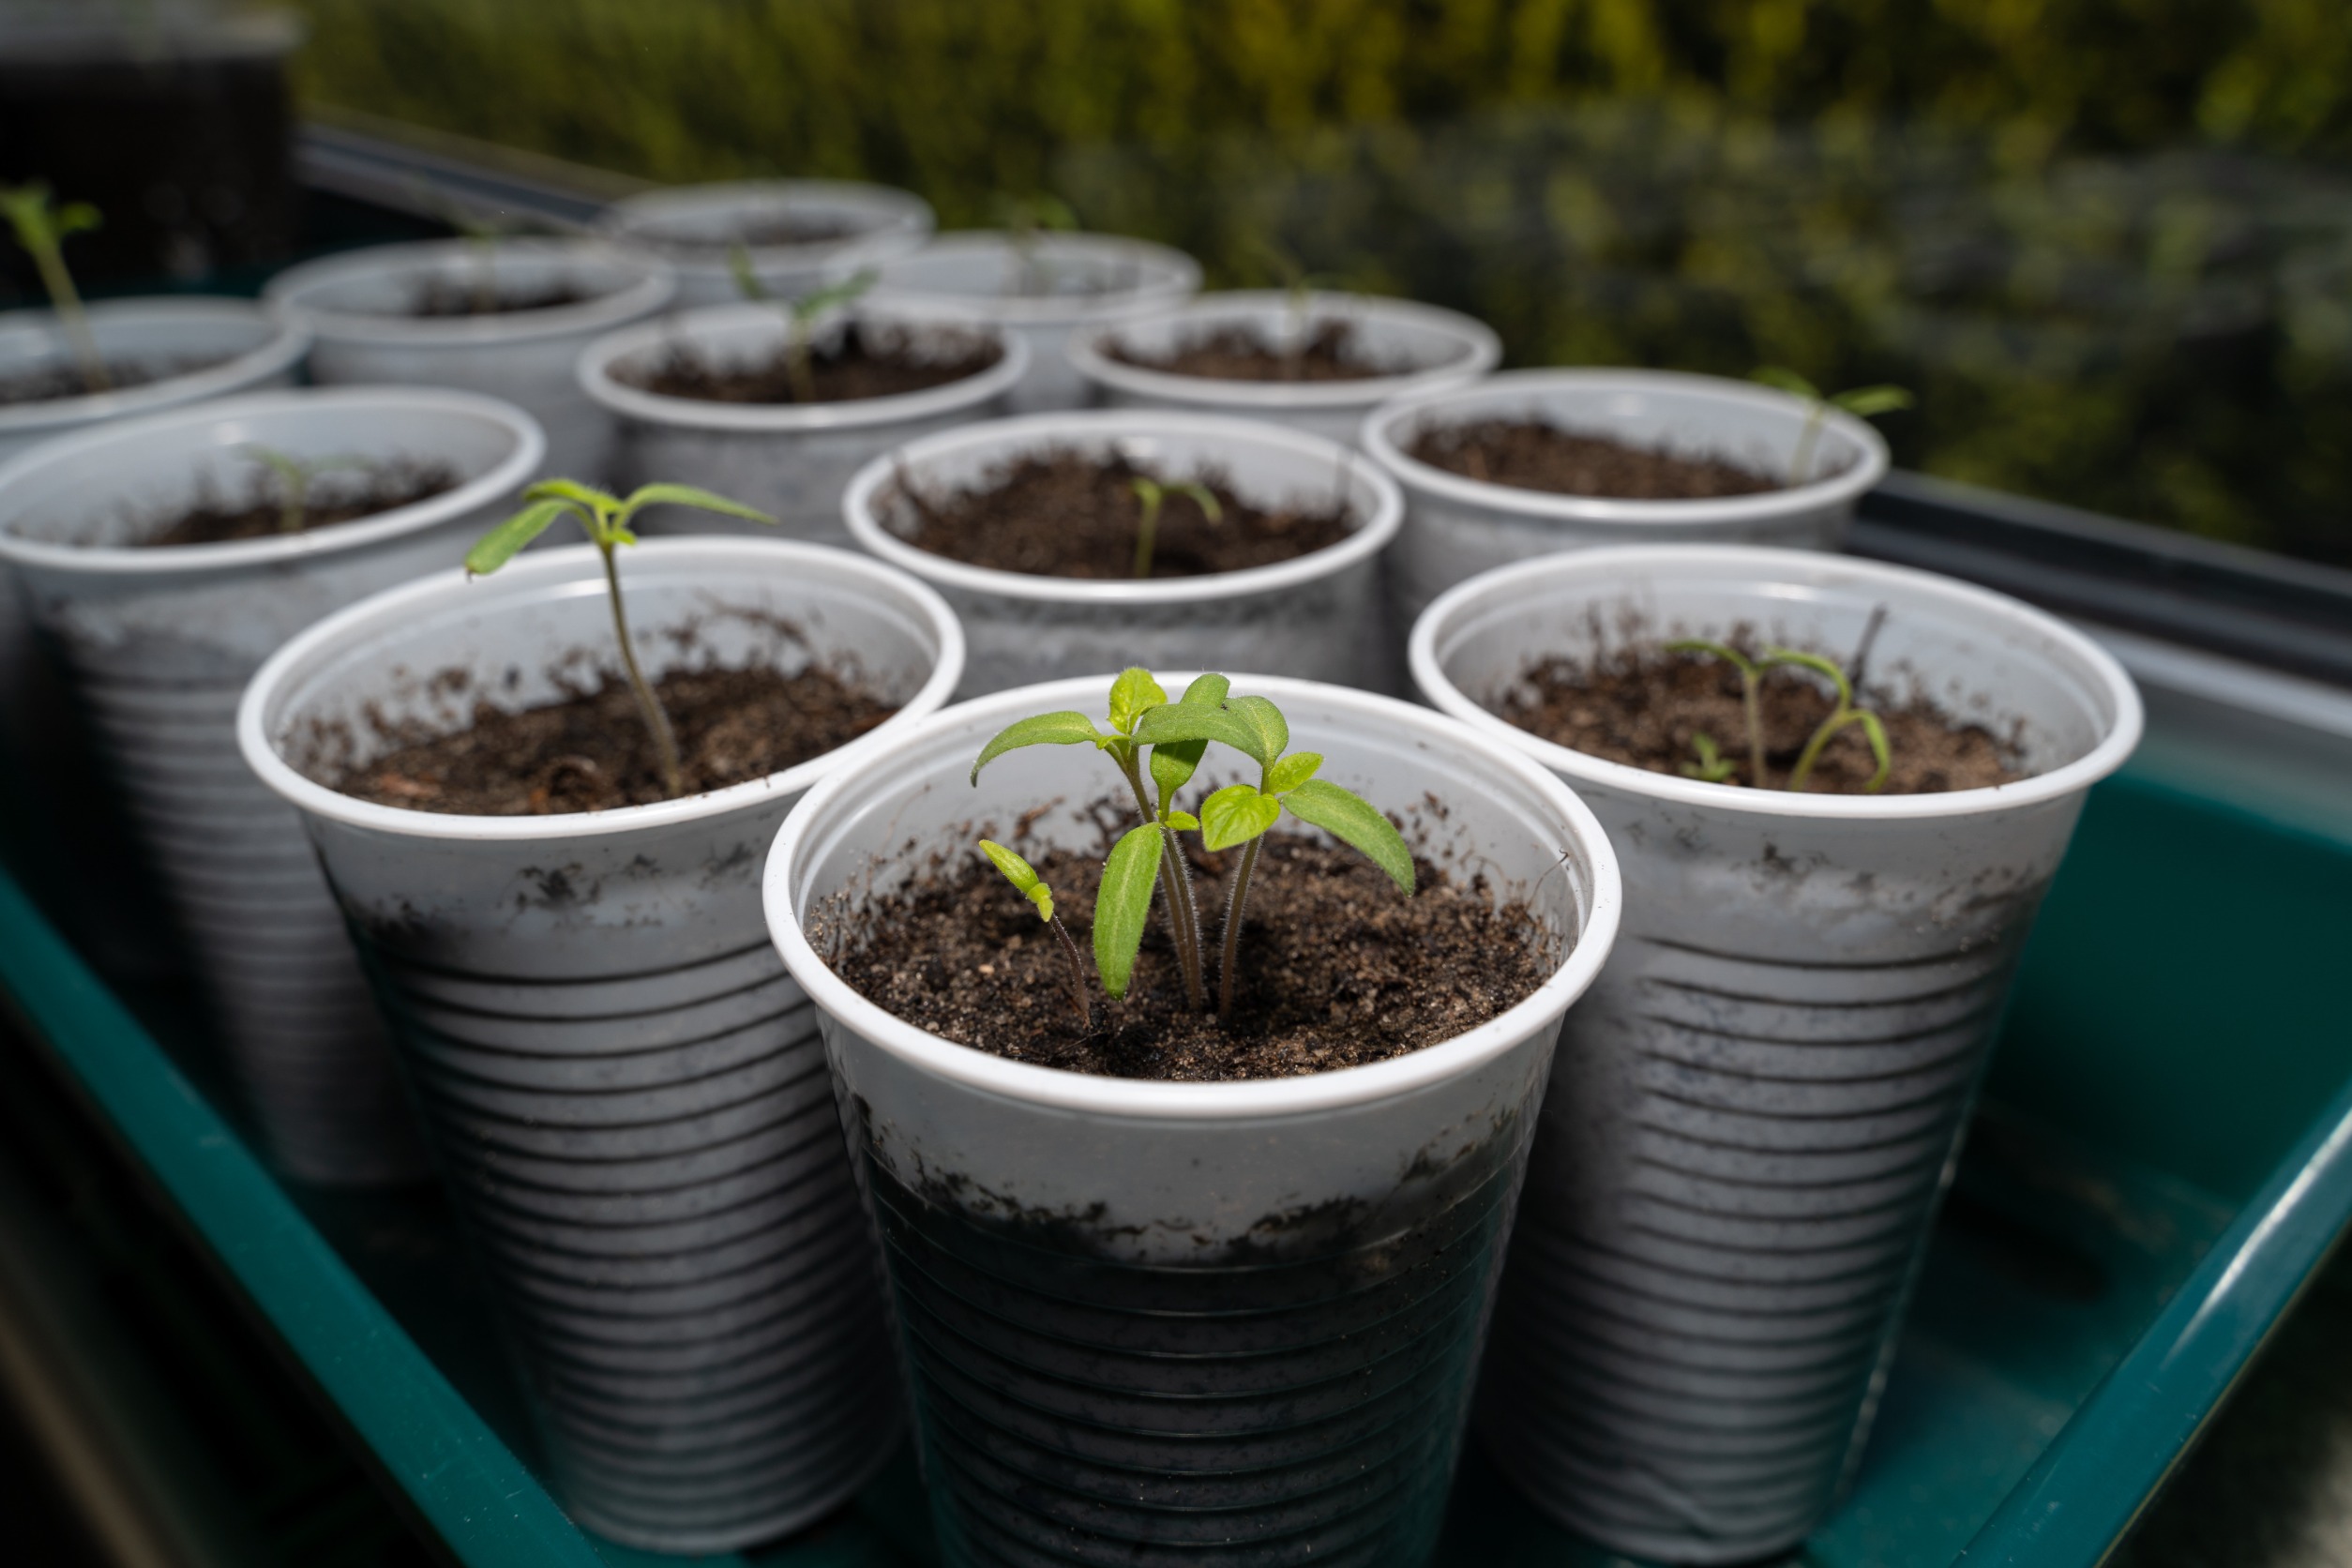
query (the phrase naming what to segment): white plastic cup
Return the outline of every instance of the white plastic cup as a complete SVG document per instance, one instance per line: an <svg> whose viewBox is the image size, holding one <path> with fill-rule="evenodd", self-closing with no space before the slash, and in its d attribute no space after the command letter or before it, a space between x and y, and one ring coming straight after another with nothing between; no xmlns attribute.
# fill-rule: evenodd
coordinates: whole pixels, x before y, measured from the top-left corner
<svg viewBox="0 0 2352 1568"><path fill-rule="evenodd" d="M1808 466L1816 477L1799 486L1741 496L1685 501L1650 501L1573 496L1477 480L1422 462L1408 454L1423 431L1492 419L1538 420L1578 433L1603 435L1640 447L1729 459L1774 478L1786 475L1812 410L1803 400L1759 384L1679 371L1533 369L1502 372L1473 383L1406 397L1371 413L1362 428L1362 448L1404 489L1408 513L1388 569L1401 623L1408 625L1442 591L1483 571L1537 555L1605 545L1745 543L1832 550L1841 546L1860 497L1880 481L1890 461L1884 441L1867 422L1833 409L1825 411Z"/></svg>
<svg viewBox="0 0 2352 1568"><path fill-rule="evenodd" d="M1323 753L1322 776L1405 811L1421 852L1440 864L1478 866L1500 896L1526 900L1548 934L1548 978L1518 1006L1460 1035L1399 1059L1299 1078L1207 1084L1141 1081L1044 1069L958 1046L885 1012L844 984L824 957L863 900L1019 819L1037 848L1098 843L1086 803L1116 775L1058 747L1013 751L967 781L982 743L1018 716L1065 708L1102 714L1108 676L1063 681L988 696L942 713L812 789L778 837L765 874L769 929L790 970L817 1003L858 1176L883 1239L938 1533L948 1563L1040 1560L1076 1545L1136 1560L1214 1544L1221 1562L1422 1561L1432 1545L1451 1479L1470 1380L1560 1018L1599 970L1616 930L1618 892L1611 849L1576 796L1511 750L1422 708L1331 686L1240 674L1234 687L1278 702L1296 746ZM1229 766L1213 750L1201 784Z"/></svg>
<svg viewBox="0 0 2352 1568"><path fill-rule="evenodd" d="M1379 689L1395 686L1378 576L1380 554L1396 535L1403 504L1394 485L1342 445L1281 429L1227 417L1139 411L1036 415L968 426L915 441L871 460L849 483L841 506L852 540L870 553L933 584L957 611L972 646L961 695L982 695L1035 680L1141 663L1155 667L1196 667L1217 661L1274 673ZM905 475L927 499L972 487L1022 455L1058 448L1130 457L1183 477L1214 467L1259 505L1344 498L1354 524L1346 539L1277 565L1194 577L1115 581L1046 576L978 567L919 549L896 533L905 508L885 522L882 505Z"/></svg>
<svg viewBox="0 0 2352 1568"><path fill-rule="evenodd" d="M912 192L867 183L820 180L753 180L693 185L651 190L612 203L598 219L598 230L629 253L673 269L679 279L678 306L689 309L740 301L729 250L749 223L792 215L836 223L849 232L838 237L800 243L746 246L751 269L770 294L789 300L913 249L930 234L935 220L929 205Z"/></svg>
<svg viewBox="0 0 2352 1568"><path fill-rule="evenodd" d="M633 368L652 366L674 344L723 361L766 360L787 341L788 330L776 307L748 304L707 308L619 332L593 343L578 366L581 386L621 424L618 473L625 487L695 475L694 482L760 508L777 520L776 528L702 513L647 514L654 533L763 534L828 544L847 544L840 513L842 491L861 465L900 443L1000 413L1025 371L1029 352L1019 339L967 316L918 310L860 311L860 318L887 327L936 325L979 332L1001 342L1003 352L994 365L960 380L912 393L808 405L729 403L648 392L622 379ZM837 312L814 325L819 334L843 317Z"/></svg>
<svg viewBox="0 0 2352 1568"><path fill-rule="evenodd" d="M421 1176L423 1154L340 921L291 810L254 780L237 752L234 716L246 681L278 645L324 613L459 558L537 470L541 432L521 410L468 394L416 389L260 392L102 427L42 445L0 469L0 556L18 580L26 615L47 632L127 801L161 889L199 960L234 1074L275 1165L314 1184L374 1184ZM461 481L448 492L371 517L291 536L189 546L141 547L135 531L207 495L240 495L260 468L239 449L254 443L309 460L345 455L445 464Z"/></svg>
<svg viewBox="0 0 2352 1568"><path fill-rule="evenodd" d="M1007 233L961 230L938 235L917 249L883 262L870 300L879 308L966 310L996 324L1023 340L1030 350L1026 373L1013 391L1006 412L1023 414L1076 409L1085 401L1086 385L1066 354L1074 336L1096 326L1164 309L1188 299L1199 288L1201 275L1197 261L1167 246L1124 236L1048 232L1036 234L1024 247Z"/></svg>
<svg viewBox="0 0 2352 1568"><path fill-rule="evenodd" d="M628 1545L677 1553L725 1552L800 1528L843 1501L888 1455L899 1420L873 1252L833 1116L822 1052L807 1000L759 936L759 863L778 823L812 781L913 727L946 698L961 671L962 639L948 607L923 585L852 553L772 539L650 540L622 562L633 629L652 676L688 659L678 635L692 630L693 660L841 666L901 708L858 742L766 778L666 803L559 816L475 817L395 809L338 793L301 770L327 771L315 747L407 720L440 733L460 727L479 695L520 706L554 700L588 668L616 663L598 555L588 546L527 554L484 580L450 571L369 599L310 628L259 671L238 714L245 761L297 809L365 957L451 1194L489 1274L532 1386L558 1493L581 1523ZM832 1282L822 1298L794 1294L812 1274Z"/></svg>
<svg viewBox="0 0 2352 1568"><path fill-rule="evenodd" d="M272 279L264 294L283 315L315 334L310 374L321 384L400 384L449 386L503 398L533 414L546 432L549 472L599 485L610 478L614 434L611 419L580 388L574 368L587 344L618 327L651 317L672 303L677 281L664 265L585 240L499 239L487 250L472 240L429 241L370 248L299 264ZM588 297L561 307L457 317L420 317L410 313L417 290L430 283L471 289L486 266L504 290L567 284Z"/></svg>
<svg viewBox="0 0 2352 1568"><path fill-rule="evenodd" d="M1287 291L1239 291L1202 294L1182 305L1073 335L1067 355L1097 403L1113 408L1152 408L1263 420L1343 444L1356 443L1366 415L1387 400L1468 382L1491 371L1500 359L1500 341L1491 328L1471 317L1442 308L1379 296L1315 292L1304 296L1304 314ZM1118 349L1159 357L1209 332L1238 329L1270 343L1288 342L1303 322L1313 332L1336 320L1351 326L1350 348L1385 372L1358 379L1300 382L1223 380L1147 368L1118 357Z"/></svg>
<svg viewBox="0 0 2352 1568"><path fill-rule="evenodd" d="M1564 1035L1533 1157L1477 1423L1495 1462L1547 1514L1622 1554L1676 1562L1724 1563L1768 1558L1795 1545L1826 1515L1859 1462L1900 1320L2032 917L2065 852L2087 790L2128 758L2142 730L2138 694L2111 656L2055 618L1998 595L1922 572L1819 553L1726 546L1660 546L1560 554L1487 572L1440 596L1413 628L1414 682L1438 708L1551 769L1587 798L1622 854L1628 904L1622 941ZM1914 795L1818 795L1717 785L1602 761L1521 731L1488 710L1541 657L1588 658L1634 636L1720 638L1741 626L1759 641L1848 657L1878 607L1888 611L1869 657L1875 684L1930 696L1957 716L2018 741L2030 776L2000 787Z"/></svg>

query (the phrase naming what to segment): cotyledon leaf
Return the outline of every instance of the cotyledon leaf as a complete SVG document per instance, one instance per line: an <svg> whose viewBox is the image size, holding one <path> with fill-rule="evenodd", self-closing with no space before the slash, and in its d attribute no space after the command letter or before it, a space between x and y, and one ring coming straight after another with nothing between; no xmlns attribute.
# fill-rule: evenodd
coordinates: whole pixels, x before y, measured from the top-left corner
<svg viewBox="0 0 2352 1568"><path fill-rule="evenodd" d="M494 527L470 549L464 560L465 570L471 575L486 575L496 571L560 518L573 509L570 503L558 499L539 500Z"/></svg>

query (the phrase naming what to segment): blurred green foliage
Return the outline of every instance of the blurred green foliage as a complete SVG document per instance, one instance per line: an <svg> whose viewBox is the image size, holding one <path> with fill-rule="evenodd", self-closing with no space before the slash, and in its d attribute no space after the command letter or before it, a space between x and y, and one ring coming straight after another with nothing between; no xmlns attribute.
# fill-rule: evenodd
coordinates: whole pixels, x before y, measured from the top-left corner
<svg viewBox="0 0 2352 1568"><path fill-rule="evenodd" d="M1215 283L1265 282L1264 238L1357 286L1455 305L1495 324L1515 363L1643 363L1741 374L1758 362L1792 365L1825 385L1894 380L1921 393L1922 409L1885 422L1900 460L1927 471L2348 565L2352 556L2352 10L2340 0L302 0L314 30L300 67L311 98L669 181L777 172L877 178L925 193L948 226L983 222L1002 194L1058 190L1093 227L1164 238L1200 255Z"/></svg>

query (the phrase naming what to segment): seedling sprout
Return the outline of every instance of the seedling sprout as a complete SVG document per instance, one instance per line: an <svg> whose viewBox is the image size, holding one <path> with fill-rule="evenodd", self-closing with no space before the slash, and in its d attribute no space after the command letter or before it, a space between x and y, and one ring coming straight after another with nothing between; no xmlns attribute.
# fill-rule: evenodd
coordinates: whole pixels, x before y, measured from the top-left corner
<svg viewBox="0 0 2352 1568"><path fill-rule="evenodd" d="M641 486L625 499L566 479L543 480L524 490L525 508L494 527L469 550L464 564L469 576L493 574L563 516L578 520L601 556L613 626L625 669L641 716L655 743L667 792L672 799L685 794L682 763L673 730L635 655L618 575L617 548L638 542L628 524L641 510L651 505L679 505L770 524L776 520L742 503L690 486L658 483Z"/></svg>
<svg viewBox="0 0 2352 1568"><path fill-rule="evenodd" d="M997 204L1000 219L1018 260L1017 292L1024 296L1051 294L1053 287L1053 267L1039 255L1041 238L1048 232L1073 233L1081 228L1077 215L1067 203L1053 194L1041 192L1025 198L1000 197Z"/></svg>
<svg viewBox="0 0 2352 1568"><path fill-rule="evenodd" d="M1914 407L1916 400L1908 390L1890 384L1861 387L1825 396L1805 376L1783 367L1766 366L1753 371L1750 379L1803 399L1809 406L1807 417L1799 436L1789 468L1789 482L1792 486L1810 482L1811 460L1828 411L1832 407L1863 419Z"/></svg>
<svg viewBox="0 0 2352 1568"><path fill-rule="evenodd" d="M1848 724L1862 728L1877 767L1863 790L1874 794L1881 789L1891 774L1891 747L1882 720L1874 711L1854 706L1851 681L1835 663L1819 656L1774 646L1754 659L1725 643L1696 639L1668 641L1666 650L1719 658L1732 665L1741 673L1751 787L1768 788L1759 703L1759 684L1764 671L1778 666L1796 666L1822 674L1831 681L1837 698L1832 711L1807 738L1784 787L1788 792L1802 792L1827 744ZM1696 731L1692 740L1697 761L1681 764L1684 776L1714 783L1726 782L1738 765L1721 755L1712 736Z"/></svg>
<svg viewBox="0 0 2352 1568"><path fill-rule="evenodd" d="M1410 897L1415 887L1411 854L1395 827L1368 801L1317 776L1323 759L1315 753L1289 754L1288 723L1273 701L1260 697L1233 698L1226 676L1203 674L1173 703L1148 671L1130 668L1113 681L1107 732L1075 710L1036 716L1008 726L987 744L972 767L972 781L991 760L1031 745L1092 745L1110 757L1127 781L1143 822L1119 837L1105 865L1092 939L1097 969L1108 996L1121 999L1127 991L1156 887L1164 886L1166 911L1188 1003L1193 1011L1205 1010L1201 931L1179 834L1198 830L1207 850L1244 847L1229 893L1221 958L1218 1018L1229 1018L1238 986L1240 934L1260 843L1285 810L1363 852ZM1176 807L1176 794L1191 780L1211 741L1233 746L1259 764L1259 783L1229 785L1207 797L1198 817ZM1155 802L1142 781L1146 765L1158 792Z"/></svg>
<svg viewBox="0 0 2352 1568"><path fill-rule="evenodd" d="M1092 1022L1092 1009L1086 987L1084 967L1073 937L1056 914L1051 892L1033 867L1016 852L990 840L982 839L978 845L996 868L1036 907L1040 917L1057 938L1068 962L1071 980L1071 994L1082 1029Z"/></svg>
<svg viewBox="0 0 2352 1568"><path fill-rule="evenodd" d="M305 529L310 484L322 474L339 471L373 471L379 465L360 455L332 455L309 460L260 445L249 444L238 448L241 456L270 470L278 481L280 535L299 534Z"/></svg>
<svg viewBox="0 0 2352 1568"><path fill-rule="evenodd" d="M467 242L473 269L471 284L475 314L490 314L498 311L497 251L500 241L518 229L513 223L484 218L432 182L417 177L412 185L421 202Z"/></svg>
<svg viewBox="0 0 2352 1568"><path fill-rule="evenodd" d="M92 395L110 391L113 386L63 254L63 241L72 234L98 229L103 219L90 204L77 202L53 208L51 187L37 181L17 188L0 187L0 207L12 228L18 245L32 258L77 360L86 388Z"/></svg>
<svg viewBox="0 0 2352 1568"><path fill-rule="evenodd" d="M1282 353L1285 380L1297 381L1301 376L1311 327L1312 297L1315 288L1338 282L1336 275L1308 272L1295 255L1269 236L1259 235L1253 243L1279 280L1287 298L1287 328Z"/></svg>
<svg viewBox="0 0 2352 1568"><path fill-rule="evenodd" d="M1165 484L1141 475L1131 479L1131 487L1140 505L1132 576L1138 580L1150 577L1159 518L1167 494L1171 491L1191 499L1212 524L1222 522L1222 508L1216 498L1205 486L1189 480Z"/></svg>
<svg viewBox="0 0 2352 1568"><path fill-rule="evenodd" d="M843 280L821 288L783 305L788 332L785 370L795 402L812 404L820 401L813 371L811 342L813 323L828 310L854 302L874 286L880 275L869 267ZM748 248L737 242L729 249L729 265L739 293L748 302L777 303L755 272Z"/></svg>

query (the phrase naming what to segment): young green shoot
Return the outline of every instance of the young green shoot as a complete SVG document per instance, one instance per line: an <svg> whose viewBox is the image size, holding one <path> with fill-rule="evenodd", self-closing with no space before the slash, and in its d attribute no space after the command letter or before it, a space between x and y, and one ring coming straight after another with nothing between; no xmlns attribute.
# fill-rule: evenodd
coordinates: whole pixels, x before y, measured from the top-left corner
<svg viewBox="0 0 2352 1568"><path fill-rule="evenodd" d="M1774 646L1753 659L1725 643L1695 639L1666 642L1667 652L1691 653L1725 660L1739 671L1742 685L1742 702L1749 749L1749 785L1761 789L1768 785L1759 703L1759 688L1762 673L1775 667L1795 666L1827 676L1835 693L1835 705L1807 739L1784 788L1790 792L1802 792L1827 744L1849 724L1861 728L1877 763L1877 771L1863 790L1874 794L1882 788L1891 773L1891 747L1882 720L1874 711L1854 706L1851 681L1832 660L1814 655ZM1720 756L1712 736L1695 731L1692 742L1698 760L1681 764L1682 775L1712 783L1727 782L1737 764Z"/></svg>
<svg viewBox="0 0 2352 1568"><path fill-rule="evenodd" d="M729 247L729 265L738 292L749 303L781 303L787 326L786 370L793 400L801 404L814 404L820 400L814 375L812 345L813 324L827 311L853 303L874 286L880 276L874 269L864 269L846 279L818 289L789 302L778 302L756 274L748 248L739 242Z"/></svg>
<svg viewBox="0 0 2352 1568"><path fill-rule="evenodd" d="M1136 475L1129 484L1140 505L1132 576L1139 580L1150 577L1159 519L1167 496L1170 491L1190 498L1213 525L1222 521L1222 508L1215 496L1203 485L1191 481L1163 483L1143 475Z"/></svg>
<svg viewBox="0 0 2352 1568"><path fill-rule="evenodd" d="M63 241L73 234L94 230L102 224L98 211L89 204L75 202L53 209L51 187L38 181L13 188L0 187L0 215L6 216L19 246L33 261L76 358L86 390L93 395L112 390L113 386L63 253Z"/></svg>
<svg viewBox="0 0 2352 1568"><path fill-rule="evenodd" d="M1119 837L1105 864L1092 943L1106 992L1116 1000L1126 994L1156 888L1164 884L1168 916L1189 1007L1206 1007L1201 974L1202 933L1178 833L1198 830L1207 850L1244 847L1228 897L1217 1017L1229 1018L1238 986L1240 934L1260 842L1285 810L1364 853L1409 896L1415 886L1411 854L1394 826L1362 797L1316 776L1323 759L1315 753L1289 754L1288 723L1273 702L1259 697L1231 698L1226 676L1202 674L1172 703L1149 671L1130 668L1113 682L1107 731L1077 711L1034 716L1009 726L987 743L972 769L972 779L994 758L1026 746L1091 744L1111 757L1129 784L1143 822ZM1229 785L1209 796L1198 816L1175 808L1176 794L1193 776L1211 741L1230 746L1259 764L1259 783ZM1157 801L1143 784L1144 748Z"/></svg>
<svg viewBox="0 0 2352 1568"><path fill-rule="evenodd" d="M1890 384L1861 387L1824 396L1814 384L1798 372L1783 367L1766 366L1752 371L1751 379L1802 399L1808 403L1808 414L1798 439L1790 463L1788 483L1793 486L1810 482L1812 457L1829 409L1833 408L1863 419L1914 407L1916 400L1908 390Z"/></svg>
<svg viewBox="0 0 2352 1568"><path fill-rule="evenodd" d="M1308 272L1295 255L1270 236L1259 235L1252 246L1259 253L1286 294L1288 323L1282 349L1283 380L1295 381L1301 378L1311 329L1312 296L1315 289L1340 281L1334 274Z"/></svg>
<svg viewBox="0 0 2352 1568"><path fill-rule="evenodd" d="M1082 1029L1091 1025L1092 1014L1082 960L1073 938L1056 913L1052 893L1031 864L1014 851L986 838L979 840L979 848L1008 882L1035 906L1041 919L1058 939L1067 960L1070 977L1070 992Z"/></svg>
<svg viewBox="0 0 2352 1568"><path fill-rule="evenodd" d="M776 520L746 505L691 486L658 483L642 486L625 498L558 477L538 482L523 491L524 509L497 525L472 547L463 562L469 576L493 574L556 521L568 515L579 521L598 551L603 566L611 618L625 670L642 719L654 740L667 792L673 799L686 793L681 761L674 731L639 662L628 627L617 567L617 549L639 542L629 524L639 512L652 505L678 505L771 524Z"/></svg>
<svg viewBox="0 0 2352 1568"><path fill-rule="evenodd" d="M422 204L466 241L472 260L472 304L475 314L492 314L498 311L497 251L500 242L515 230L514 225L483 217L445 189L419 176L412 180L412 188Z"/></svg>
<svg viewBox="0 0 2352 1568"><path fill-rule="evenodd" d="M345 454L306 460L264 445L249 444L238 447L239 455L270 470L277 481L279 514L278 527L281 535L300 534L305 529L311 482L321 475L339 471L376 471L378 464L363 456Z"/></svg>
<svg viewBox="0 0 2352 1568"><path fill-rule="evenodd" d="M1016 292L1022 295L1050 294L1053 288L1053 267L1039 254L1042 238L1048 232L1075 233L1081 227L1076 213L1066 202L1049 193L1040 192L1025 198L1000 197L995 204L1001 223L1018 260Z"/></svg>

